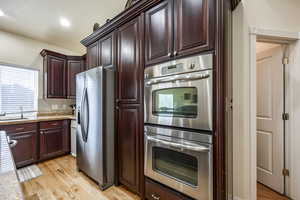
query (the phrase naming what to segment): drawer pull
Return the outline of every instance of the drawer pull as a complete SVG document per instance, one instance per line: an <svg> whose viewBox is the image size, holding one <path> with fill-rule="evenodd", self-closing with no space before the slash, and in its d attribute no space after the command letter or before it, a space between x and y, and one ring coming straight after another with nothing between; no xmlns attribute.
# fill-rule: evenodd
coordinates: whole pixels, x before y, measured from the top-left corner
<svg viewBox="0 0 300 200"><path fill-rule="evenodd" d="M22 128L16 128L17 131L24 130L23 126Z"/></svg>
<svg viewBox="0 0 300 200"><path fill-rule="evenodd" d="M53 123L52 126L57 126L59 124L57 123Z"/></svg>
<svg viewBox="0 0 300 200"><path fill-rule="evenodd" d="M160 200L160 197L155 195L156 194L152 194L151 197L155 200Z"/></svg>

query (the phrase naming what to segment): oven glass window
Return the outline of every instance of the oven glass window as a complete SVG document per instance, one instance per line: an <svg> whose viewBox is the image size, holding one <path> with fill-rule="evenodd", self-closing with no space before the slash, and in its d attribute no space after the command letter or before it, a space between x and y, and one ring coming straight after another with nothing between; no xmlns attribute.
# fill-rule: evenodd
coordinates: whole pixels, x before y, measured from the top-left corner
<svg viewBox="0 0 300 200"><path fill-rule="evenodd" d="M197 116L197 109L198 111L197 102L198 97L197 94L197 88L193 87L181 87L179 88L172 88L156 90L153 93L153 115L162 116L187 117L185 118L196 118Z"/></svg>
<svg viewBox="0 0 300 200"><path fill-rule="evenodd" d="M198 184L198 163L196 157L191 156L186 154L159 147L153 147L153 170L157 172L165 175L175 179L186 184L193 186L197 186Z"/></svg>

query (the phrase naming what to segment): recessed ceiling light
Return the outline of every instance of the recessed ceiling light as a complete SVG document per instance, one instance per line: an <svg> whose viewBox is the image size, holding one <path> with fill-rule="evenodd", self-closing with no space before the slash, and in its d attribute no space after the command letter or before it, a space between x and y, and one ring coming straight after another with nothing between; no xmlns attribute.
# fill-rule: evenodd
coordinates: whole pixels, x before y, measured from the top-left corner
<svg viewBox="0 0 300 200"><path fill-rule="evenodd" d="M65 27L70 27L71 25L70 21L67 19L62 17L61 19L60 17L60 24Z"/></svg>
<svg viewBox="0 0 300 200"><path fill-rule="evenodd" d="M3 11L1 9L0 11L0 16L4 16L5 15Z"/></svg>

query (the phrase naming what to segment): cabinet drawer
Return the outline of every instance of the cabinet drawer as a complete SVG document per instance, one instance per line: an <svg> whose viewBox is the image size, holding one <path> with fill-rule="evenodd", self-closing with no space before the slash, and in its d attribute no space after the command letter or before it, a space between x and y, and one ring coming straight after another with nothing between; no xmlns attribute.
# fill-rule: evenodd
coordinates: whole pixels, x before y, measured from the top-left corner
<svg viewBox="0 0 300 200"><path fill-rule="evenodd" d="M146 189L146 196L147 200L186 200L191 200L191 199L177 192L173 191L170 189L151 180L147 178L146 181L145 187Z"/></svg>
<svg viewBox="0 0 300 200"><path fill-rule="evenodd" d="M40 127L41 131L43 129L53 129L62 128L63 126L63 121L61 120L59 121L54 121L40 122Z"/></svg>
<svg viewBox="0 0 300 200"><path fill-rule="evenodd" d="M0 130L2 130L6 131L7 134L17 133L24 132L36 131L37 129L37 124L35 123L30 123L26 124L12 125L8 125L0 126Z"/></svg>

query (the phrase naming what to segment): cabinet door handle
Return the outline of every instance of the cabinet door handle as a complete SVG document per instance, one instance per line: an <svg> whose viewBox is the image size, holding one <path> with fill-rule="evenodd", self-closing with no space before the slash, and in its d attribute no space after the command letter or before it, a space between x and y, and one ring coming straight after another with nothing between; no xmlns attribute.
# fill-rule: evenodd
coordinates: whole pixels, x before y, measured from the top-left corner
<svg viewBox="0 0 300 200"><path fill-rule="evenodd" d="M167 56L170 57L171 57L172 54L170 53L169 52Z"/></svg>
<svg viewBox="0 0 300 200"><path fill-rule="evenodd" d="M22 128L16 128L17 131L24 130L23 126Z"/></svg>
<svg viewBox="0 0 300 200"><path fill-rule="evenodd" d="M176 56L178 55L178 52L176 51L174 51L173 55Z"/></svg>
<svg viewBox="0 0 300 200"><path fill-rule="evenodd" d="M58 123L54 123L51 125L56 126L58 125Z"/></svg>
<svg viewBox="0 0 300 200"><path fill-rule="evenodd" d="M40 134L43 135L45 133L42 131L40 131Z"/></svg>
<svg viewBox="0 0 300 200"><path fill-rule="evenodd" d="M160 197L155 195L156 194L152 194L151 197L155 200L160 200Z"/></svg>

